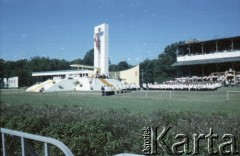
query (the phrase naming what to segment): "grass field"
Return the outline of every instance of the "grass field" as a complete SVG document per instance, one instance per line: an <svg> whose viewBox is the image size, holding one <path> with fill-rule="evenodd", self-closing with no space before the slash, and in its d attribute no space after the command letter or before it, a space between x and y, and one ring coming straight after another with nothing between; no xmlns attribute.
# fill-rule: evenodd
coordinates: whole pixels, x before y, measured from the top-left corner
<svg viewBox="0 0 240 156"><path fill-rule="evenodd" d="M240 91L239 87L232 87L228 88L222 88L216 91L133 91L106 97L102 97L100 92L64 92L42 93L29 93L22 90L1 90L1 118L0 127L2 127L55 138L66 144L75 155L112 155L125 152L142 154L143 144L143 135L142 128L148 126L157 126L161 128L165 126L172 126L171 134L184 133L188 136L192 136L193 133L202 134L209 134L209 128L214 129L214 133L219 134L219 139L224 134L228 133L237 138L240 138L240 118L240 92L232 93L229 94L229 99L227 102L227 91ZM7 141L8 147L9 155L21 155L21 149L18 142L9 137ZM200 155L209 155L207 150L207 139L200 146ZM43 145L32 143L39 155L43 155ZM170 134L164 139L171 144L176 142L175 138ZM51 147L51 154L61 156L55 147ZM240 139L235 140L237 147L240 151ZM160 148L159 152L164 153ZM221 139L216 142L221 143ZM0 145L0 154L2 149ZM225 149L229 150L230 146Z"/></svg>
<svg viewBox="0 0 240 156"><path fill-rule="evenodd" d="M208 114L217 113L239 113L240 107L240 92L234 93L229 93L229 101L227 101L227 90L236 91L240 91L240 87L232 87L228 88L222 88L216 91L171 91L171 96L169 91L133 91L126 93L118 94L114 96L102 97L100 92L69 92L37 93L28 93L21 90L1 90L1 100L5 103L9 103L17 105L23 104L36 105L79 105L83 107L93 108L98 109L105 110L110 108L117 109L126 109L132 112L141 113L150 113L154 111L172 111L179 112L188 111L199 112Z"/></svg>

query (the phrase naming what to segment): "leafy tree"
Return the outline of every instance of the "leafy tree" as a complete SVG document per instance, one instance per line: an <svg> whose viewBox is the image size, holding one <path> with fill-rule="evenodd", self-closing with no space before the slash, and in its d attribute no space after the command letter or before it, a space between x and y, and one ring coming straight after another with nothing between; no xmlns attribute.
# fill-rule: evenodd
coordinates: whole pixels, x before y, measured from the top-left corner
<svg viewBox="0 0 240 156"><path fill-rule="evenodd" d="M5 61L6 60L0 59L0 88L2 88L4 86L3 81L4 76L5 72Z"/></svg>
<svg viewBox="0 0 240 156"><path fill-rule="evenodd" d="M31 70L34 72L43 71L47 71L51 69L50 65L50 61L49 58L44 57L40 57L39 56L35 57L31 58L31 59L29 63L30 67L31 65Z"/></svg>
<svg viewBox="0 0 240 156"><path fill-rule="evenodd" d="M83 64L83 60L80 58L73 60L69 63L72 64Z"/></svg>
<svg viewBox="0 0 240 156"><path fill-rule="evenodd" d="M5 60L0 58L0 77L3 77L4 73L5 65Z"/></svg>
<svg viewBox="0 0 240 156"><path fill-rule="evenodd" d="M88 51L85 55L83 59L83 63L84 65L88 65L93 66L94 64L94 49L92 49Z"/></svg>
<svg viewBox="0 0 240 156"><path fill-rule="evenodd" d="M4 71L4 77L9 78L7 77L11 77L11 75L13 75L15 67L16 66L14 61L6 61L5 64L5 71L4 69L5 73Z"/></svg>
<svg viewBox="0 0 240 156"><path fill-rule="evenodd" d="M175 77L176 77L176 72L177 74L176 68L172 67L172 65L175 61L176 63L176 48L178 44L181 44L185 42L180 41L180 42L169 45L166 47L163 53L159 54L158 58L155 62L155 68L154 70L155 74L154 81L159 82L161 82L172 79Z"/></svg>
<svg viewBox="0 0 240 156"><path fill-rule="evenodd" d="M153 60L149 60L148 59L144 60L140 65L141 73L141 76L143 73L143 82L142 82L142 78L140 79L141 81L141 83L152 83L154 82L154 62Z"/></svg>
<svg viewBox="0 0 240 156"><path fill-rule="evenodd" d="M18 70L16 73L16 74L19 78L19 87L22 87L29 86L33 83L32 82L31 72L27 70Z"/></svg>
<svg viewBox="0 0 240 156"><path fill-rule="evenodd" d="M145 81L150 83L154 83L154 62L149 62L147 65L147 69L144 75L145 75Z"/></svg>
<svg viewBox="0 0 240 156"><path fill-rule="evenodd" d="M109 71L120 71L118 69L118 65L114 64L110 64L109 67Z"/></svg>
<svg viewBox="0 0 240 156"><path fill-rule="evenodd" d="M125 61L120 61L118 65L118 70L120 71L124 70L129 69L129 64Z"/></svg>

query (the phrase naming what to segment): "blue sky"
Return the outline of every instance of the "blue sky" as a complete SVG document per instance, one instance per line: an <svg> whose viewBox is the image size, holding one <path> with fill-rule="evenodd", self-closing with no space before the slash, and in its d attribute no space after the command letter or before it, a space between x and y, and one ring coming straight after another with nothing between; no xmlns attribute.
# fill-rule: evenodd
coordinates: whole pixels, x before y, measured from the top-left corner
<svg viewBox="0 0 240 156"><path fill-rule="evenodd" d="M94 26L104 23L109 23L109 52L111 63L117 63L122 60L126 60L129 64L137 64L146 59L153 59L163 52L166 46L179 41L189 40L193 38L203 40L225 37L240 36L240 0L133 0L0 0L0 57L7 60L16 60L25 58L28 59L35 56L45 56L45 57L71 60L83 57L87 51L93 48L93 30Z"/></svg>

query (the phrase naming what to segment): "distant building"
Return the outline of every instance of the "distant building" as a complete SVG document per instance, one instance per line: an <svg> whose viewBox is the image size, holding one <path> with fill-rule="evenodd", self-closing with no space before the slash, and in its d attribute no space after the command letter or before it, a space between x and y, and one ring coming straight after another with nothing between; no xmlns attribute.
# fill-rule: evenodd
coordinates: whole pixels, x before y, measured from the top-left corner
<svg viewBox="0 0 240 156"><path fill-rule="evenodd" d="M3 78L3 84L4 84L3 88L18 88L18 77L12 77L10 78Z"/></svg>

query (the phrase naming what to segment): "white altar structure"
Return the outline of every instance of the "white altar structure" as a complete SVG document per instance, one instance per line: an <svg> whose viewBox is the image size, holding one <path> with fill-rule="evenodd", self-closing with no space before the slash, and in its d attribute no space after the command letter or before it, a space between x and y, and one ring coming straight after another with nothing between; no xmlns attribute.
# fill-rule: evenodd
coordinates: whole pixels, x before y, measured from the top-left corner
<svg viewBox="0 0 240 156"><path fill-rule="evenodd" d="M66 91L74 91L72 90L81 91L100 91L103 86L106 87L111 88L111 90L116 91L126 89L130 89L139 88L139 82L140 81L136 81L138 84L134 85L130 80L131 85L126 82L127 77L122 77L125 81L120 81L121 77L116 78L109 78L109 59L108 61L109 55L109 25L104 23L95 27L94 28L94 66L89 66L77 64L70 65L70 67L76 68L69 70L53 71L33 72L31 75L40 78L44 77L48 79L46 79L42 82L36 84L26 89L26 91L33 92L43 92ZM138 77L139 75L139 65L138 68L128 71L133 71L134 75ZM128 76L132 75L127 72ZM126 71L122 72L126 73Z"/></svg>

